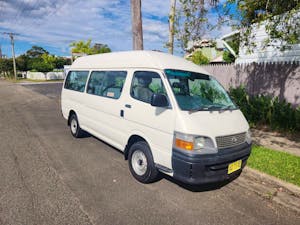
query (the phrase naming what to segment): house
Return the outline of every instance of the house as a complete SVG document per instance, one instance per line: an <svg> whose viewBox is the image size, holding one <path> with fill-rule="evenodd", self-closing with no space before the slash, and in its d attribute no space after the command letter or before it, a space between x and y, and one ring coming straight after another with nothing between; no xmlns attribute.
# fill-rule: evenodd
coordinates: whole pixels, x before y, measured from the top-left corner
<svg viewBox="0 0 300 225"><path fill-rule="evenodd" d="M221 40L217 39L218 40L201 39L203 40L190 41L188 42L188 46L186 49L186 53L185 58L189 58L197 51L201 51L203 55L207 57L210 61L211 62L215 64L216 63L224 63L224 61L222 57L224 48L224 46Z"/></svg>
<svg viewBox="0 0 300 225"><path fill-rule="evenodd" d="M264 63L287 62L300 62L300 39L298 44L290 45L288 49L282 50L281 48L284 43L280 41L275 39L271 40L271 45L265 46L266 40L270 38L266 30L266 26L267 22L262 22L260 25L256 24L252 25L252 30L250 34L251 42L255 43L255 46L251 47L246 46L242 43L240 44L238 53L234 52L228 45L226 46L226 43L235 39L236 35L240 35L240 31L235 31L223 36L221 39L225 45L228 50L233 53L237 55L235 63L237 64L250 63L256 62L257 63ZM300 12L298 12L295 17L300 17Z"/></svg>

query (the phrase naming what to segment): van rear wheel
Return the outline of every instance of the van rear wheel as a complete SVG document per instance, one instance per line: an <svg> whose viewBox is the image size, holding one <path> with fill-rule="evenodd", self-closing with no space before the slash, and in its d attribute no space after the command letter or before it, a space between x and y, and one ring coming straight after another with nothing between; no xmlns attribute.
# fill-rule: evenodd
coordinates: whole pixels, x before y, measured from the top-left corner
<svg viewBox="0 0 300 225"><path fill-rule="evenodd" d="M70 129L71 133L75 138L79 138L83 136L84 132L80 127L78 121L76 114L72 114L70 118Z"/></svg>
<svg viewBox="0 0 300 225"><path fill-rule="evenodd" d="M131 173L139 182L144 183L151 183L157 180L159 173L159 172L155 166L151 152L151 151L147 143L143 141L142 141L135 143L130 147L129 152L128 163L129 161L129 168Z"/></svg>

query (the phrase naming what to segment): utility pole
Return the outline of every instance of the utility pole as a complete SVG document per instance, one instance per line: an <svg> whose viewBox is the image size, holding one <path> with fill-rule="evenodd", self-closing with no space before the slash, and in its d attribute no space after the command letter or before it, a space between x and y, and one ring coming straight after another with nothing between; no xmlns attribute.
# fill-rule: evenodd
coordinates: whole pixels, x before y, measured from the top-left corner
<svg viewBox="0 0 300 225"><path fill-rule="evenodd" d="M133 43L133 49L136 50L143 50L143 34L142 25L141 6L141 0L131 0L131 7L132 25Z"/></svg>
<svg viewBox="0 0 300 225"><path fill-rule="evenodd" d="M0 47L0 60L2 57L2 53L1 44Z"/></svg>
<svg viewBox="0 0 300 225"><path fill-rule="evenodd" d="M3 32L3 34L9 35L11 41L12 51L13 64L14 74L15 82L17 79L16 64L15 58L14 43L14 35L18 35L18 34L10 32Z"/></svg>
<svg viewBox="0 0 300 225"><path fill-rule="evenodd" d="M170 0L170 6L169 23L169 35L168 50L170 54L173 54L174 46L174 33L175 35L174 28L175 14L176 4L176 0Z"/></svg>

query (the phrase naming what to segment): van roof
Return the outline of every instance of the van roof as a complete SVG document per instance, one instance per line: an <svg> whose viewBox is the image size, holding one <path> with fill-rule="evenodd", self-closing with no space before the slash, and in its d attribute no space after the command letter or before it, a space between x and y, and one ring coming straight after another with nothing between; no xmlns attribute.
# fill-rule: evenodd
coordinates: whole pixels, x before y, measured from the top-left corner
<svg viewBox="0 0 300 225"><path fill-rule="evenodd" d="M179 57L164 53L155 51L125 51L123 52L116 52L85 56L76 59L72 64L71 69L105 69L128 68L138 68L165 69L174 69L185 70L207 74L210 74L199 66L191 62Z"/></svg>

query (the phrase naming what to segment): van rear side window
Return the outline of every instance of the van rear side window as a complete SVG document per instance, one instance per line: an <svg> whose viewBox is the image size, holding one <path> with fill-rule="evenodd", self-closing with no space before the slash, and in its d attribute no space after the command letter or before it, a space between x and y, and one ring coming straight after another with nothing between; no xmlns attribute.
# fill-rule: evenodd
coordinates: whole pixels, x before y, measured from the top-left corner
<svg viewBox="0 0 300 225"><path fill-rule="evenodd" d="M66 79L64 88L67 89L82 92L84 92L85 88L86 81L89 73L89 71L70 71Z"/></svg>
<svg viewBox="0 0 300 225"><path fill-rule="evenodd" d="M93 71L90 76L90 77L87 88L87 93L104 97L107 97L117 99L120 97L126 77L127 73L126 71Z"/></svg>

